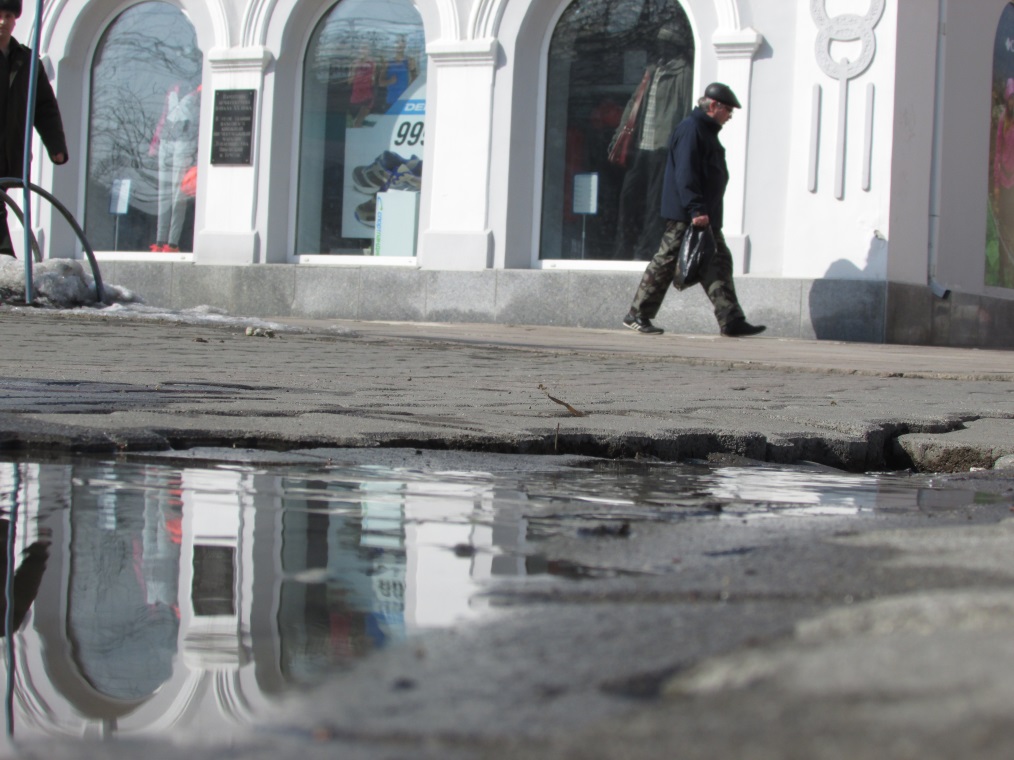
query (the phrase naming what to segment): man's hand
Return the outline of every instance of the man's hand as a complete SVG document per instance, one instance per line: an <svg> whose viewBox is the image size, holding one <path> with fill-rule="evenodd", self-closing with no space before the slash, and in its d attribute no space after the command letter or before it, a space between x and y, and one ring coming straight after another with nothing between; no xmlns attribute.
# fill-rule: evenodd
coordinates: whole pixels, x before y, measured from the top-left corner
<svg viewBox="0 0 1014 760"><path fill-rule="evenodd" d="M51 157L54 164L61 165L67 162L67 156L62 152L55 154Z"/></svg>
<svg viewBox="0 0 1014 760"><path fill-rule="evenodd" d="M705 227L709 225L710 221L709 216L705 214L693 217L691 221L693 226L698 227Z"/></svg>

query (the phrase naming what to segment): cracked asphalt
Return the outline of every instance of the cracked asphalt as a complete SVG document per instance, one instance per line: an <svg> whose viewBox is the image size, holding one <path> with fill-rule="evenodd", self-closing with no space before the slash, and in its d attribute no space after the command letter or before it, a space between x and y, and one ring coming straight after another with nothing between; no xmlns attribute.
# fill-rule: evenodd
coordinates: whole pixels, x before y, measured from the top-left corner
<svg viewBox="0 0 1014 760"><path fill-rule="evenodd" d="M5 346L0 364L0 444L8 449L43 448L73 451L133 451L222 444L283 449L311 446L416 446L533 454L556 453L677 460L726 453L782 464L805 460L853 471L913 468L932 472L992 468L997 459L1014 453L1009 421L1014 414L1014 356L1009 352L766 339L727 339L703 336L640 336L627 331L480 325L425 325L290 321L272 337L248 335L242 327L148 322L23 309L0 311Z"/></svg>
<svg viewBox="0 0 1014 760"><path fill-rule="evenodd" d="M490 593L495 614L482 624L433 633L373 656L289 703L239 741L198 735L116 741L64 739L18 748L18 757L275 758L281 756L364 758L1006 758L1014 754L1014 731L1008 719L1014 691L1014 435L1014 352L677 335L639 336L625 330L293 321L252 336L240 327L179 324L5 308L0 311L0 442L9 456L90 451L157 458L191 447L226 447L243 459L254 447L277 463L318 449L370 461L415 457L445 467L470 463L467 451L496 453L503 472L548 472L591 456L623 486L672 460L793 463L861 472L906 469L923 499L916 510L771 519L726 514L664 520L664 506L638 502L659 517L632 521L630 533L580 532L581 521L534 502L523 516L540 526L539 551L558 562L604 570L598 577L506 581ZM623 516L617 507L604 507L603 518Z"/></svg>

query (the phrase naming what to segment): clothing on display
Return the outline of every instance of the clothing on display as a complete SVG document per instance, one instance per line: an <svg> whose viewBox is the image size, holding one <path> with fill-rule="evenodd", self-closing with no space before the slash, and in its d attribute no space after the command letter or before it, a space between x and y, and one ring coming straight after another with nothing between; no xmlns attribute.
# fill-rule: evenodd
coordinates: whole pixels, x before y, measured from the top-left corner
<svg viewBox="0 0 1014 760"><path fill-rule="evenodd" d="M358 106L363 105L372 105L374 97L375 64L368 60L363 60L355 66L352 76L352 90L349 104Z"/></svg>
<svg viewBox="0 0 1014 760"><path fill-rule="evenodd" d="M357 128L363 126L367 117L373 109L375 102L375 86L377 78L376 64L369 51L368 47L364 46L359 57L353 64L349 77L349 83L351 84L350 105L355 113L352 126Z"/></svg>
<svg viewBox="0 0 1014 760"><path fill-rule="evenodd" d="M388 110L396 103L418 74L417 63L406 54L407 44L404 37L400 37L396 42L391 59L385 63L379 83L386 88L385 102Z"/></svg>
<svg viewBox="0 0 1014 760"><path fill-rule="evenodd" d="M177 84L167 91L163 113L149 148L149 155L157 155L158 176L157 185L157 222L155 243L150 247L153 252L178 252L190 197L183 190L182 183L185 173L196 164L200 107L201 85L181 98L180 88Z"/></svg>
<svg viewBox="0 0 1014 760"><path fill-rule="evenodd" d="M388 63L386 69L389 84L387 84L386 101L387 106L391 106L397 101L407 88L411 81L411 76L410 65L408 59L400 59Z"/></svg>
<svg viewBox="0 0 1014 760"><path fill-rule="evenodd" d="M642 104L654 74L654 66L649 66L646 70L640 84L624 110L619 127L615 133L610 144L608 156L609 162L617 166L626 167L629 161L632 147L636 141L641 115Z"/></svg>
<svg viewBox="0 0 1014 760"><path fill-rule="evenodd" d="M181 191L187 196L192 198L196 197L197 191L197 185L198 171L197 166L191 166L184 174L181 183Z"/></svg>
<svg viewBox="0 0 1014 760"><path fill-rule="evenodd" d="M1014 265L1014 111L1011 104L1014 103L1014 79L1008 79L1005 88L1005 106L998 119L994 145L993 178L993 206L999 249L998 254L998 267L1001 277Z"/></svg>
<svg viewBox="0 0 1014 760"><path fill-rule="evenodd" d="M629 157L620 191L614 255L619 259L649 260L653 255L664 228L664 221L660 215L660 201L668 141L673 129L691 111L692 101L693 72L691 63L681 58L648 65L646 73L650 73L650 81L640 107L640 116L636 131L636 148ZM634 105L636 93L628 104L628 112Z"/></svg>

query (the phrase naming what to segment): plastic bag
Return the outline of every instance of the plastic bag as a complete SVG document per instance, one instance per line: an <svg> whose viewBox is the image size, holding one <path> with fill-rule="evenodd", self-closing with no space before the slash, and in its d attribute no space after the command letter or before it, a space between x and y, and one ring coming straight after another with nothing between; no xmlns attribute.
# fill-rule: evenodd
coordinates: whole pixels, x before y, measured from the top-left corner
<svg viewBox="0 0 1014 760"><path fill-rule="evenodd" d="M699 227L691 226L685 233L680 248L677 260L677 267L672 286L678 290L683 290L700 282L701 278L701 268L705 260L714 254L716 244L710 226Z"/></svg>

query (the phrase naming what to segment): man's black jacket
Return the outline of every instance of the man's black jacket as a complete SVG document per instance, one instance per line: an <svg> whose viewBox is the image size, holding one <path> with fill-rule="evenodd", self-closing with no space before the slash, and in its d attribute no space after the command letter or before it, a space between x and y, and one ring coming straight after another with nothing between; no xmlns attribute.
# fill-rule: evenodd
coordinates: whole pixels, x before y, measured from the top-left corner
<svg viewBox="0 0 1014 760"><path fill-rule="evenodd" d="M712 229L721 230L723 221L723 199L729 177L725 159L725 150L718 138L721 125L697 106L689 116L677 125L670 139L661 202L661 215L665 218L688 223L696 216L709 215Z"/></svg>

